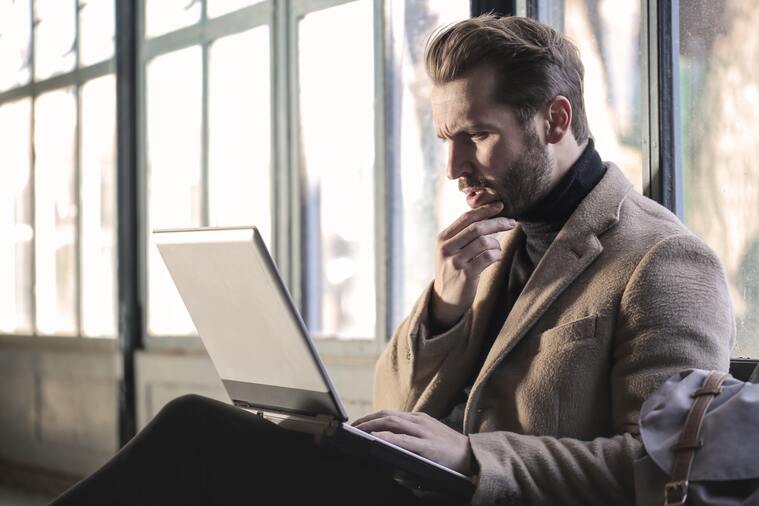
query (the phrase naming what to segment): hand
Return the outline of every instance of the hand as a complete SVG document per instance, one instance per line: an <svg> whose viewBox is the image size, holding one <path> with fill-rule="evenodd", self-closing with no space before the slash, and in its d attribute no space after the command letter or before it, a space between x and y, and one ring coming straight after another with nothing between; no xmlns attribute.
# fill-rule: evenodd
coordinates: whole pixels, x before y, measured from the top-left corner
<svg viewBox="0 0 759 506"><path fill-rule="evenodd" d="M417 412L412 413L384 410L366 416L353 422L354 426L379 438L468 476L474 473L472 462L472 452L468 437L452 429L441 422L425 413Z"/></svg>
<svg viewBox="0 0 759 506"><path fill-rule="evenodd" d="M470 307L473 302L481 273L485 268L502 258L500 243L490 235L513 229L517 225L513 219L495 216L504 209L501 201L495 201L466 212L451 225L440 233L437 238L436 271L430 307L430 318L433 328L446 330L452 327Z"/></svg>

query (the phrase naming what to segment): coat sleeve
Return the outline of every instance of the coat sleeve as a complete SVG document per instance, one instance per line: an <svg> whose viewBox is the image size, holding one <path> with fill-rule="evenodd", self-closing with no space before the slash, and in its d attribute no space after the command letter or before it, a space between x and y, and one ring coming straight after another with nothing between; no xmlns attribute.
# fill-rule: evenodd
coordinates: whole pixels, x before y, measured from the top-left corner
<svg viewBox="0 0 759 506"><path fill-rule="evenodd" d="M613 359L610 378L615 435L588 441L524 435L500 431L468 435L479 470L478 482L472 504L584 505L634 504L633 461L643 450L638 438L638 415L643 400L672 374L687 368L728 370L729 355L735 336L734 317L722 268L714 253L701 241L690 233L670 237L656 244L643 257L634 270L621 296L614 332Z"/></svg>
<svg viewBox="0 0 759 506"><path fill-rule="evenodd" d="M374 409L390 409L404 411L414 411L422 394L429 395L437 390L435 386L441 376L441 371L447 370L451 365L446 363L460 354L455 352L466 348L470 335L471 309L453 327L443 334L431 336L429 330L428 308L432 291L432 283L430 283L415 304L410 314L399 326L377 363L375 369L373 400ZM446 414L431 412L430 415L440 417Z"/></svg>

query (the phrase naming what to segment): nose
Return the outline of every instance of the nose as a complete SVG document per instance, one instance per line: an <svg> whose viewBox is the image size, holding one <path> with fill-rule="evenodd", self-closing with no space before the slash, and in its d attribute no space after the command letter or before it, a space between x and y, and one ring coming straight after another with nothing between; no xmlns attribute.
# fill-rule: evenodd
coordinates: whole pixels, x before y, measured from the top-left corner
<svg viewBox="0 0 759 506"><path fill-rule="evenodd" d="M448 179L454 180L472 174L473 170L472 162L469 156L467 148L459 141L453 139L448 141L448 158L446 170Z"/></svg>

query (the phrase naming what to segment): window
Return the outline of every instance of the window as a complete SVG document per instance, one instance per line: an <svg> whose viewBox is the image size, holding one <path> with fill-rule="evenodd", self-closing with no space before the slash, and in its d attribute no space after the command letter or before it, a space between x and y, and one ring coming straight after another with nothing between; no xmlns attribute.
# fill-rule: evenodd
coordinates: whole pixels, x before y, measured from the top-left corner
<svg viewBox="0 0 759 506"><path fill-rule="evenodd" d="M32 263L33 253L32 194L31 149L30 127L31 123L31 99L26 98L12 102L7 102L0 105L0 133L5 141L5 148L0 151L0 163L4 167L13 167L13 170L0 171L0 232L5 239L0 246L0 268L2 272L0 279L5 280L0 288L0 330L5 333L32 333L34 328L32 308Z"/></svg>
<svg viewBox="0 0 759 506"><path fill-rule="evenodd" d="M759 4L750 0L724 1L695 0L680 4L680 34L679 65L682 141L682 174L685 221L692 230L707 241L722 259L736 312L737 328L737 344L732 355L759 358L759 222L757 218L757 203L759 199L759 167L757 163L756 130L753 126L759 119L759 71L754 63L759 46L759 34L754 27L759 21Z"/></svg>
<svg viewBox="0 0 759 506"><path fill-rule="evenodd" d="M375 70L381 47L376 45L376 3L371 0L330 0L284 3L275 11L273 2L162 2L145 0L144 36L140 48L145 93L144 164L147 195L147 230L187 226L258 225L302 310L309 329L318 337L374 338L377 324L377 250L385 245L377 243L375 180L382 169L375 152L377 77ZM192 335L194 327L154 247L148 246L148 334L154 336ZM289 25L289 32L275 28Z"/></svg>
<svg viewBox="0 0 759 506"><path fill-rule="evenodd" d="M434 276L434 236L467 208L443 170L446 153L434 135L429 106L430 85L422 64L424 41L435 27L469 17L469 1L339 0L143 0L139 4L139 155L145 201L143 233L163 227L258 225L315 336L347 339L386 338ZM116 335L116 274L114 4L112 0L0 0L0 132L5 142L0 161L15 170L0 172L0 230L13 239L0 246L0 272L9 282L0 287L0 330L12 334L111 336ZM682 172L675 175L684 190L684 221L716 250L725 264L739 323L738 355L758 355L759 231L751 213L758 196L749 123L759 95L759 81L749 63L758 39L749 28L758 10L749 0L709 2L681 2L679 63ZM579 47L586 67L586 95L603 99L586 101L590 125L603 158L618 163L637 189L647 191L647 162L656 140L645 109L656 91L641 81L658 78L642 34L663 28L650 26L645 4L635 0L518 0L518 7L564 31ZM153 246L145 252L148 335L192 335L194 328ZM738 113L748 122L731 121Z"/></svg>
<svg viewBox="0 0 759 506"><path fill-rule="evenodd" d="M144 12L144 38L140 44L144 89L144 128L141 133L145 148L143 162L146 184L147 208L146 233L154 229L182 227L256 225L271 247L273 219L271 144L272 112L270 46L272 2L201 2L146 0ZM194 334L194 326L155 248L147 237L148 307L147 330L153 336L180 336Z"/></svg>
<svg viewBox="0 0 759 506"><path fill-rule="evenodd" d="M115 145L115 81L113 75L114 2L100 0L40 1L4 0L0 2L0 134L4 142L0 158L3 167L13 168L0 172L1 201L0 208L0 229L8 239L0 249L0 268L4 282L0 292L0 327L3 333L29 335L116 336L116 314Z"/></svg>
<svg viewBox="0 0 759 506"><path fill-rule="evenodd" d="M392 37L392 70L389 76L393 97L397 97L391 106L393 122L389 127L392 137L392 152L399 154L391 158L389 171L397 190L392 208L400 210L393 217L394 241L393 276L395 289L391 295L392 327L396 327L409 312L422 291L434 278L435 244L438 232L452 223L457 217L468 209L455 183L448 180L445 173L447 154L446 148L437 137L433 126L430 105L431 83L426 73L423 55L425 41L436 27L469 18L469 2L424 0L420 2L392 1L391 29Z"/></svg>
<svg viewBox="0 0 759 506"><path fill-rule="evenodd" d="M599 150L606 159L617 160L629 178L640 189L641 182L654 184L653 177L640 173L641 158L655 157L660 150L674 150L682 164L660 161L658 171L671 180L672 206L680 214L686 225L709 244L722 260L736 313L738 337L733 357L759 357L759 229L756 223L756 203L759 199L759 173L755 161L755 134L750 126L759 116L759 74L751 63L759 47L759 37L752 27L759 19L759 5L749 0L727 1L698 0L674 3L672 28L661 20L649 27L649 20L660 15L670 4L649 3L647 12L641 17L641 2L601 0L553 0L547 4L536 1L537 7L549 7L537 16L564 30L579 46L586 68L586 96L606 97L606 108L591 110L592 101L586 102L591 129L596 137ZM663 98L670 103L676 115L671 140L662 141L661 110L646 118L639 117L654 113L645 106ZM669 48L655 46L657 37L674 43L674 63L671 69L664 68L662 53ZM671 79L673 92L660 89L663 79ZM651 52L642 63L639 42ZM649 32L647 41L639 39L642 30ZM656 196L657 190L645 188Z"/></svg>
<svg viewBox="0 0 759 506"><path fill-rule="evenodd" d="M586 113L590 129L598 151L603 160L616 163L639 192L643 190L644 178L643 170L641 108L641 2L637 0L552 0L550 11L540 18L562 32L577 45L585 68L584 88Z"/></svg>
<svg viewBox="0 0 759 506"><path fill-rule="evenodd" d="M349 338L373 338L376 319L374 175L376 170L374 130L375 104L373 5L371 0L356 0L314 11L295 14L297 19L299 158L301 180L304 285L304 316L310 330L316 335Z"/></svg>

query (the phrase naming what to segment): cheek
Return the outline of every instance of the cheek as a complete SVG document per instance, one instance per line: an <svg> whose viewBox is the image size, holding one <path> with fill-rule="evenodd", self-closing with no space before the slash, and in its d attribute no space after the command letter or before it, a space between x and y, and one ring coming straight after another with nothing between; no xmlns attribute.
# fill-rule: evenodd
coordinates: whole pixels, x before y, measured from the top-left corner
<svg viewBox="0 0 759 506"><path fill-rule="evenodd" d="M501 141L484 147L481 151L479 161L486 169L488 179L503 180L504 177L508 177L515 162L515 154L505 142Z"/></svg>
<svg viewBox="0 0 759 506"><path fill-rule="evenodd" d="M486 143L484 142L477 146L476 155L476 159L479 164L488 177L498 176L499 168L504 164L504 155L505 153L499 143Z"/></svg>

